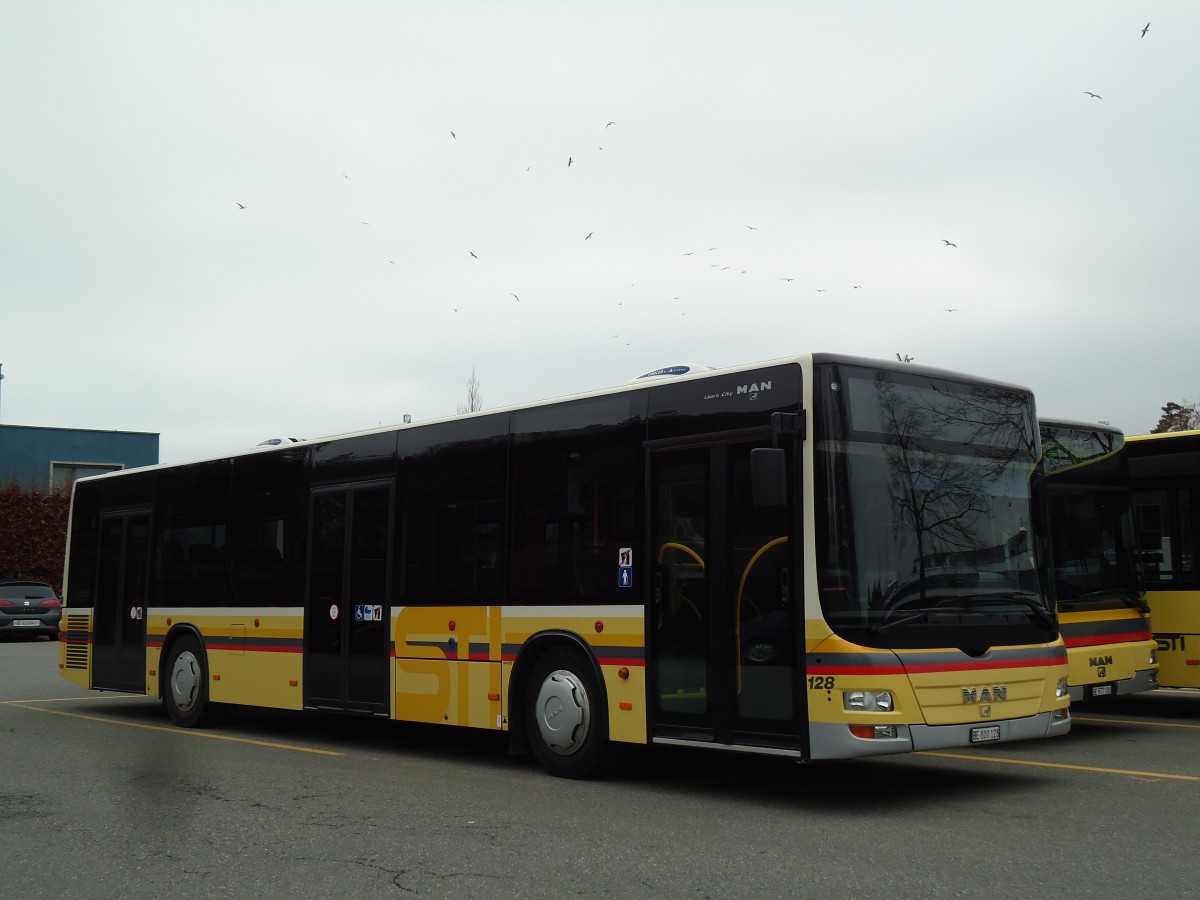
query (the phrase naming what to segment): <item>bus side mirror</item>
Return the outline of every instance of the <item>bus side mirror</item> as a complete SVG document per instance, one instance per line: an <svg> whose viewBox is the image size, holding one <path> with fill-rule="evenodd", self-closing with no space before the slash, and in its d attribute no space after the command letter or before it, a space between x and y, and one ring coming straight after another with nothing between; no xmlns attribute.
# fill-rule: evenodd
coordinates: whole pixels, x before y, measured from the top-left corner
<svg viewBox="0 0 1200 900"><path fill-rule="evenodd" d="M764 448L752 448L750 455L752 499L754 508L782 507L787 505L786 453L782 448Z"/></svg>

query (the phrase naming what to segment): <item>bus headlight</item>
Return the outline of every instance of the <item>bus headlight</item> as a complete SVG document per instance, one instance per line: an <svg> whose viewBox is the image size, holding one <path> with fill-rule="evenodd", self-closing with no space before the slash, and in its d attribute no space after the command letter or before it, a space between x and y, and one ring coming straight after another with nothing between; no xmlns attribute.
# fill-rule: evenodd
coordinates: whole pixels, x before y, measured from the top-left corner
<svg viewBox="0 0 1200 900"><path fill-rule="evenodd" d="M892 695L887 691L845 691L843 695L843 705L846 710L860 711L889 712L894 711L894 703Z"/></svg>
<svg viewBox="0 0 1200 900"><path fill-rule="evenodd" d="M1156 649L1150 649L1149 654L1149 664L1153 666L1157 664L1157 654Z"/></svg>
<svg viewBox="0 0 1200 900"><path fill-rule="evenodd" d="M1068 678L1062 678L1058 680L1056 687L1056 698L1061 698L1069 695Z"/></svg>

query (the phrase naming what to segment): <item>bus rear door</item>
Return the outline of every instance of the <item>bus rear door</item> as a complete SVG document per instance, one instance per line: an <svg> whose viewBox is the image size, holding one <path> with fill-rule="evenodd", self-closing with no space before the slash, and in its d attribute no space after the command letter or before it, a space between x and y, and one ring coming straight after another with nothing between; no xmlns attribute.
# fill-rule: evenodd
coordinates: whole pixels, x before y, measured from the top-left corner
<svg viewBox="0 0 1200 900"><path fill-rule="evenodd" d="M150 515L148 511L126 511L104 513L100 517L99 540L93 620L93 648L92 689L145 692L147 688L146 659L146 608L149 562Z"/></svg>

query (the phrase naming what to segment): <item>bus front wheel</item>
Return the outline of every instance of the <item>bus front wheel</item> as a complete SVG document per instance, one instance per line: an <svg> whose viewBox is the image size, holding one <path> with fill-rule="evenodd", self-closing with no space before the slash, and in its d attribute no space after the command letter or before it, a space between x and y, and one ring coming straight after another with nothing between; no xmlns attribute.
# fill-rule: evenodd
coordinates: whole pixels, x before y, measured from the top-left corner
<svg viewBox="0 0 1200 900"><path fill-rule="evenodd" d="M208 676L205 655L198 641L190 635L178 640L172 645L165 672L166 678L163 693L163 702L170 717L178 726L189 727L203 725L211 719L213 705L208 697Z"/></svg>
<svg viewBox="0 0 1200 900"><path fill-rule="evenodd" d="M591 666L577 652L555 647L535 662L526 693L526 728L531 747L542 766L555 776L566 778L585 778L602 772L611 754L608 733L608 718L601 690Z"/></svg>

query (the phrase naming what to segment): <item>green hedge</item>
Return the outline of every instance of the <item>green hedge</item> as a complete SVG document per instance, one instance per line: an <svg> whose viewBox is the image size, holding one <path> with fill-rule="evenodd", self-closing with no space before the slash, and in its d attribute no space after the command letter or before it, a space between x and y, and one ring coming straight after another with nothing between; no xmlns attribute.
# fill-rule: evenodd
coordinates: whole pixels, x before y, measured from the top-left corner
<svg viewBox="0 0 1200 900"><path fill-rule="evenodd" d="M0 577L19 577L48 582L61 592L70 496L69 492L43 493L24 489L17 485L0 486Z"/></svg>

